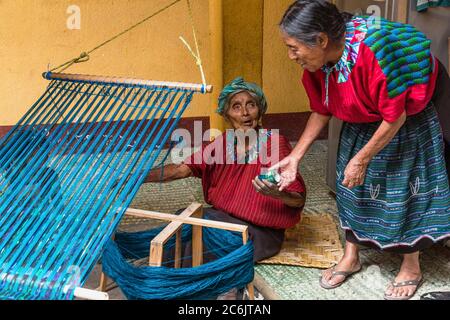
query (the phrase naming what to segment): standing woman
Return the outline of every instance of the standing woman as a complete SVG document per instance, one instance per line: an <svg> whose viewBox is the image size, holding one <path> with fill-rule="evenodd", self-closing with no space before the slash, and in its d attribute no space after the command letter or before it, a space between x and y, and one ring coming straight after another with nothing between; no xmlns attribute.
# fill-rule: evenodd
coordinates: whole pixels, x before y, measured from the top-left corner
<svg viewBox="0 0 450 320"><path fill-rule="evenodd" d="M304 133L290 155L273 168L280 168L282 176L280 191L295 179L299 163L311 145L333 115L343 121L337 164L337 202L341 225L346 232L346 246L344 256L336 266L323 272L320 283L326 289L337 288L350 275L361 270L358 244L404 255L399 274L387 288L384 295L387 300L402 300L412 298L423 279L419 262L419 252L450 236L450 191L444 156L443 136L436 109L450 108L450 101L436 97L437 89L449 77L430 51L430 42L425 35L409 25L342 13L332 3L315 0L300 0L293 3L286 12L280 24L283 39L289 50L289 58L305 68L302 81L310 100L312 112ZM446 105L435 106L433 101L443 101Z"/></svg>

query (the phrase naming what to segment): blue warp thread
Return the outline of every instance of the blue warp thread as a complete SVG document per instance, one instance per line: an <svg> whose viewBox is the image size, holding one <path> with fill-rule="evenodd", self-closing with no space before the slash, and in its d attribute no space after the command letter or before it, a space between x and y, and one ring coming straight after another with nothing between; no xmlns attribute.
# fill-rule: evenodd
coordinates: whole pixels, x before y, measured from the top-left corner
<svg viewBox="0 0 450 320"><path fill-rule="evenodd" d="M195 94L190 90L111 83L96 83L53 80L45 92L0 142L0 299L72 299L75 287L82 287L148 173L154 165Z"/></svg>

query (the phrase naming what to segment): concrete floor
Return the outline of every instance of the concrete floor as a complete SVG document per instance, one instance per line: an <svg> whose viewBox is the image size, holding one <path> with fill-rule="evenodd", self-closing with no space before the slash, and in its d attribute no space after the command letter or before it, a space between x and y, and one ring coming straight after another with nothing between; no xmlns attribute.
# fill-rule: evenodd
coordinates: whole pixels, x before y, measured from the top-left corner
<svg viewBox="0 0 450 320"><path fill-rule="evenodd" d="M98 263L87 280L84 287L90 289L95 290L99 287L100 281L101 272L102 272L100 263L99 265ZM113 289L108 291L109 299L112 300L125 300L126 298L122 292L119 287L117 287ZM109 279L108 283L112 283L113 282Z"/></svg>

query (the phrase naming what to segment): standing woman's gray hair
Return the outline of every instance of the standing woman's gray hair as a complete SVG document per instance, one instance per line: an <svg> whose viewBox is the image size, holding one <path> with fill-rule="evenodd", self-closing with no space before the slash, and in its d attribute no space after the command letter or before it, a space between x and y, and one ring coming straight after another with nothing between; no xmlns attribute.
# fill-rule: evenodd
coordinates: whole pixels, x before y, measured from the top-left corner
<svg viewBox="0 0 450 320"><path fill-rule="evenodd" d="M279 25L282 31L288 35L309 46L315 46L317 43L317 38L320 32L327 34L332 42L340 42L345 35L346 29L346 23L351 20L352 14L344 12L340 12L336 6L328 1L320 0L298 0L291 4L285 13Z"/></svg>

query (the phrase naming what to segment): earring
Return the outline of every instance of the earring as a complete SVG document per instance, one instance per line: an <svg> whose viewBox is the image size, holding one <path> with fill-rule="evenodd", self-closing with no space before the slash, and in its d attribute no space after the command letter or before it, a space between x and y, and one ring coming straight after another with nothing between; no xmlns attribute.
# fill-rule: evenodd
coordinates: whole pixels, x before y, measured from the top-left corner
<svg viewBox="0 0 450 320"><path fill-rule="evenodd" d="M259 127L263 127L263 122L261 117L258 121L258 125Z"/></svg>

